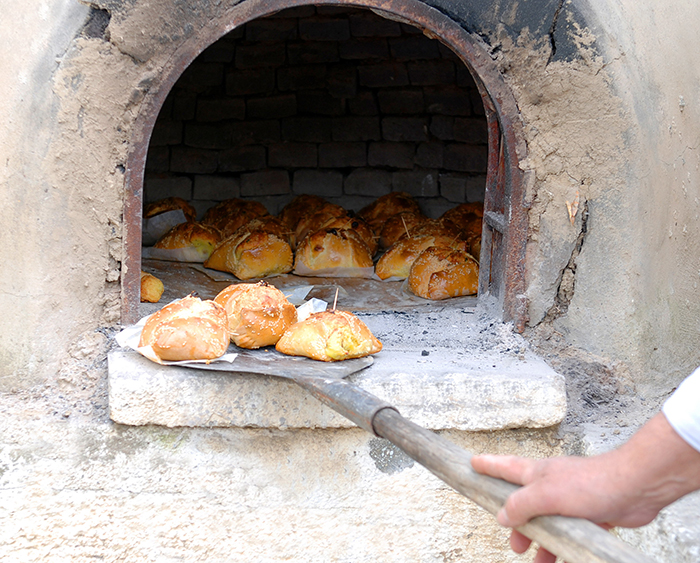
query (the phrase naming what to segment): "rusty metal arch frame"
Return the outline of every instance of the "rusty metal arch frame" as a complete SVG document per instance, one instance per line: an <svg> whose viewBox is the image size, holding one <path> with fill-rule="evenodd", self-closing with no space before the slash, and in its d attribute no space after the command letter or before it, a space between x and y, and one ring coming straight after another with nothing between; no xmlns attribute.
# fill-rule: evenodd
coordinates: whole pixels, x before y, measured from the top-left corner
<svg viewBox="0 0 700 563"><path fill-rule="evenodd" d="M124 259L122 267L122 323L131 323L137 320L140 295L141 229L144 170L151 134L161 108L168 94L184 71L204 49L234 29L248 22L286 9L310 4L353 7L369 9L383 17L409 24L423 30L424 34L440 41L456 53L472 74L483 100L489 132L489 150L479 288L479 297L492 296L498 304L504 321L512 321L516 330L522 332L527 321L526 301L524 296L525 278L525 253L528 221L524 177L519 165L526 157L526 147L522 131L522 123L515 99L489 53L488 46L475 34L469 32L448 16L418 0L324 0L320 2L305 0L245 0L227 10L225 15L182 43L176 50L145 97L134 123L134 131L130 143L125 180L124 223Z"/></svg>

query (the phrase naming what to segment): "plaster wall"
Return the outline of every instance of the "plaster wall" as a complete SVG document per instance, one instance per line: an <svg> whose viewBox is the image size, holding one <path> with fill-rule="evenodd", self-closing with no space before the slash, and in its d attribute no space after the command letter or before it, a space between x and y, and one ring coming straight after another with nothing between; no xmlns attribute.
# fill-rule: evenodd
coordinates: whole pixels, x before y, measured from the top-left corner
<svg viewBox="0 0 700 563"><path fill-rule="evenodd" d="M0 209L0 407L0 481L3 494L0 552L6 560L83 561L97 554L107 558L221 560L238 551L269 559L447 561L463 558L486 561L517 561L505 548L503 533L463 500L410 462L393 474L377 466L371 438L354 430L292 431L127 429L108 422L104 413L106 335L119 321L125 163L141 103L180 44L227 13L234 2L97 2L87 6L71 0L7 0L0 31L0 72L11 79L0 82L0 184L5 204ZM693 56L698 52L700 8L691 0L660 8L650 2L514 1L495 2L487 11L480 2L430 2L484 37L521 110L528 149L530 220L527 263L530 336L546 325L559 331L567 343L621 365L641 392L661 398L698 362L698 212L698 71ZM567 437L543 430L490 434L449 433L452 438L473 451L514 452L541 456L576 450ZM667 561L690 561L691 552L680 545ZM579 207L572 224L566 207L579 192ZM649 546L663 543L665 530L649 532ZM354 533L340 536L328 532L339 523ZM100 9L112 16L106 29L100 24Z"/></svg>

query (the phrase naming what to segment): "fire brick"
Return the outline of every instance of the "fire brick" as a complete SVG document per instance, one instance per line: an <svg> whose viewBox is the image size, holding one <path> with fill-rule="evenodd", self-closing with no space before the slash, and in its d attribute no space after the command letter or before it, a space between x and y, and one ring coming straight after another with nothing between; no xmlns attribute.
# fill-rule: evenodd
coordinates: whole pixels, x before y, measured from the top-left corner
<svg viewBox="0 0 700 563"><path fill-rule="evenodd" d="M332 120L332 137L334 141L360 141L381 140L380 121L378 117L339 117Z"/></svg>
<svg viewBox="0 0 700 563"><path fill-rule="evenodd" d="M221 85L224 74L224 65L219 63L205 63L194 61L183 73L177 83L178 87L193 92L202 92L211 87Z"/></svg>
<svg viewBox="0 0 700 563"><path fill-rule="evenodd" d="M354 98L357 94L357 73L354 66L342 67L333 67L328 73L327 82L327 88L329 93L333 96L339 98Z"/></svg>
<svg viewBox="0 0 700 563"><path fill-rule="evenodd" d="M304 90L297 93L297 108L300 113L304 113L334 116L345 114L345 100L332 96L325 90Z"/></svg>
<svg viewBox="0 0 700 563"><path fill-rule="evenodd" d="M234 98L228 98L224 99L200 99L197 103L197 108L196 117L199 122L212 122L233 119L240 120L245 119L246 108L245 103L242 99Z"/></svg>
<svg viewBox="0 0 700 563"><path fill-rule="evenodd" d="M488 142L488 129L484 119L468 118L455 118L454 127L454 138L458 141L474 144L484 144Z"/></svg>
<svg viewBox="0 0 700 563"><path fill-rule="evenodd" d="M223 40L215 42L202 52L199 58L205 62L210 62L229 63L233 61L235 52L235 47L234 43Z"/></svg>
<svg viewBox="0 0 700 563"><path fill-rule="evenodd" d="M233 72L226 74L226 94L232 96L262 94L268 94L274 91L275 85L275 70L271 68L260 68Z"/></svg>
<svg viewBox="0 0 700 563"><path fill-rule="evenodd" d="M331 63L339 61L338 44L333 42L310 42L287 43L287 51L289 64L294 65L300 65L326 63Z"/></svg>
<svg viewBox="0 0 700 563"><path fill-rule="evenodd" d="M364 168L353 170L345 179L344 186L344 193L348 195L362 195L371 196L375 198L379 196L392 192L391 173L387 171Z"/></svg>
<svg viewBox="0 0 700 563"><path fill-rule="evenodd" d="M150 143L150 146L162 146L178 144L182 142L183 132L182 122L169 120L158 120L154 126Z"/></svg>
<svg viewBox="0 0 700 563"><path fill-rule="evenodd" d="M339 53L341 58L350 60L371 59L383 59L389 57L389 48L385 38L370 38L368 39L356 39L343 42L339 44Z"/></svg>
<svg viewBox="0 0 700 563"><path fill-rule="evenodd" d="M278 120L266 120L262 121L254 121L234 122L229 124L230 141L234 144L263 144L280 141L281 136L280 131L280 124Z"/></svg>
<svg viewBox="0 0 700 563"><path fill-rule="evenodd" d="M149 201L155 201L167 197L179 197L188 200L192 200L192 182L189 177L166 174L153 175L149 174L144 178L144 192L149 194Z"/></svg>
<svg viewBox="0 0 700 563"><path fill-rule="evenodd" d="M359 81L362 86L373 88L407 86L409 83L408 74L404 63L386 62L378 64L358 66Z"/></svg>
<svg viewBox="0 0 700 563"><path fill-rule="evenodd" d="M276 67L285 64L286 53L284 43L257 43L252 45L239 45L236 50L235 63L237 68L244 69L262 67Z"/></svg>
<svg viewBox="0 0 700 563"><path fill-rule="evenodd" d="M331 141L332 122L329 118L311 117L290 117L282 120L282 136L285 141L310 142L314 142L318 143Z"/></svg>
<svg viewBox="0 0 700 563"><path fill-rule="evenodd" d="M482 175L475 176L453 173L448 173L439 175L440 189L440 195L450 201L458 203L463 202L482 201L486 181L486 177Z"/></svg>
<svg viewBox="0 0 700 563"><path fill-rule="evenodd" d="M487 147L470 145L459 143L447 144L444 151L444 168L448 170L470 172L485 172L487 167L487 162L488 154Z"/></svg>
<svg viewBox="0 0 700 563"><path fill-rule="evenodd" d="M172 172L195 173L211 173L216 172L218 164L218 153L215 151L178 146L172 148L172 155L170 168Z"/></svg>
<svg viewBox="0 0 700 563"><path fill-rule="evenodd" d="M442 168L443 164L444 145L439 142L420 143L417 148L415 161L417 165L427 168Z"/></svg>
<svg viewBox="0 0 700 563"><path fill-rule="evenodd" d="M368 155L368 164L371 166L384 166L398 168L413 168L413 159L415 152L415 146L410 143L384 142L374 142L369 144Z"/></svg>
<svg viewBox="0 0 700 563"><path fill-rule="evenodd" d="M412 85L420 86L444 84L453 84L455 77L454 62L447 60L441 60L437 61L426 61L408 62L407 67L410 81Z"/></svg>
<svg viewBox="0 0 700 563"><path fill-rule="evenodd" d="M352 35L356 37L397 37L401 36L401 29L399 23L383 18L377 18L374 14L368 13L361 13L350 16L350 27Z"/></svg>
<svg viewBox="0 0 700 563"><path fill-rule="evenodd" d="M305 193L327 197L340 197L343 193L343 174L337 171L324 171L316 169L303 169L294 172L293 181L293 188L295 193Z"/></svg>
<svg viewBox="0 0 700 563"><path fill-rule="evenodd" d="M227 199L240 197L240 181L238 177L232 177L208 175L196 175L194 179L193 199L198 200L207 200L222 201Z"/></svg>
<svg viewBox="0 0 700 563"><path fill-rule="evenodd" d="M249 98L246 103L247 107L247 118L265 118L269 119L287 117L297 114L297 107L296 96L292 94L281 95L259 98Z"/></svg>
<svg viewBox="0 0 700 563"><path fill-rule="evenodd" d="M367 165L367 149L364 142L336 142L321 144L318 149L318 159L320 167L329 168L360 167Z"/></svg>
<svg viewBox="0 0 700 563"><path fill-rule="evenodd" d="M430 133L437 138L441 140L454 140L454 117L448 116L436 115L431 118L430 129Z"/></svg>
<svg viewBox="0 0 700 563"><path fill-rule="evenodd" d="M326 75L327 73L325 65L304 65L306 66L286 67L278 69L278 88L282 91L291 90L314 89L319 89L326 86Z"/></svg>
<svg viewBox="0 0 700 563"><path fill-rule="evenodd" d="M386 117L382 119L382 134L384 140L393 141L400 141L419 142L428 140L428 123L427 118L421 117Z"/></svg>
<svg viewBox="0 0 700 563"><path fill-rule="evenodd" d="M480 116L484 116L485 112L482 99L480 93L475 89L469 90L469 94L471 102L473 115Z"/></svg>
<svg viewBox="0 0 700 563"><path fill-rule="evenodd" d="M471 103L469 91L456 87L425 87L424 92L426 106L429 113L433 113L446 115L463 116L471 115Z"/></svg>
<svg viewBox="0 0 700 563"><path fill-rule="evenodd" d="M377 95L381 111L386 114L420 114L424 113L424 99L422 89L392 89L379 91Z"/></svg>
<svg viewBox="0 0 700 563"><path fill-rule="evenodd" d="M351 113L357 115L370 116L378 114L378 106L372 91L360 91L356 96L348 100L349 109Z"/></svg>
<svg viewBox="0 0 700 563"><path fill-rule="evenodd" d="M236 172L258 170L266 167L266 150L264 146L254 145L244 145L219 152L219 171L224 172Z"/></svg>
<svg viewBox="0 0 700 563"><path fill-rule="evenodd" d="M267 19L263 18L254 20L247 23L245 27L246 29L245 36L247 41L280 41L293 40L297 38L297 20L292 18L286 19L282 18L272 19Z"/></svg>
<svg viewBox="0 0 700 563"><path fill-rule="evenodd" d="M166 172L169 170L170 152L169 148L165 146L157 147L151 146L148 151L145 169L151 172Z"/></svg>
<svg viewBox="0 0 700 563"><path fill-rule="evenodd" d="M269 146L268 164L272 167L297 168L310 167L316 167L318 162L317 152L317 148L316 144L310 143L278 143Z"/></svg>
<svg viewBox="0 0 700 563"><path fill-rule="evenodd" d="M392 179L393 191L401 191L406 192L416 197L434 197L439 195L438 184L438 175L436 170L416 170L414 171L400 171L392 173Z"/></svg>
<svg viewBox="0 0 700 563"><path fill-rule="evenodd" d="M191 120L195 118L197 102L197 95L189 92L178 90L173 97L173 106L172 111L173 119L178 120Z"/></svg>
<svg viewBox="0 0 700 563"><path fill-rule="evenodd" d="M241 197L247 197L260 196L281 195L290 193L290 186L289 175L286 170L278 170L270 169L256 172L241 174Z"/></svg>
<svg viewBox="0 0 700 563"><path fill-rule="evenodd" d="M266 17L271 18L306 18L315 15L316 11L315 7L312 5L304 5L300 6L288 8Z"/></svg>
<svg viewBox="0 0 700 563"><path fill-rule="evenodd" d="M344 41L350 38L350 29L348 19L314 18L306 18L299 21L299 34L301 39L312 41Z"/></svg>
<svg viewBox="0 0 700 563"><path fill-rule="evenodd" d="M398 60L414 61L420 59L432 59L441 57L436 41L430 39L422 35L413 35L415 36L395 38L389 40L391 52L394 58Z"/></svg>
<svg viewBox="0 0 700 563"><path fill-rule="evenodd" d="M210 124L188 123L185 125L184 142L187 146L206 149L227 149L230 145L230 140L226 127L219 124Z"/></svg>

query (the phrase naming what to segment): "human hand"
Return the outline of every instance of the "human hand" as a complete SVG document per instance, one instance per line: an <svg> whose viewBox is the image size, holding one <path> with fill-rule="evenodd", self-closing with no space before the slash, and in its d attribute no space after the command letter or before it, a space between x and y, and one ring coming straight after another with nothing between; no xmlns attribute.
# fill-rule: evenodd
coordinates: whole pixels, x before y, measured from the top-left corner
<svg viewBox="0 0 700 563"><path fill-rule="evenodd" d="M552 514L584 518L607 528L616 526L637 527L651 522L662 508L686 494L700 487L700 454L681 438L670 425L662 413L652 419L625 444L617 450L589 458L565 457L535 460L513 456L473 456L472 466L478 472L523 486L510 495L497 517L500 524L514 528L520 526L536 516ZM531 541L515 530L511 537L511 547L520 554L529 548ZM554 555L540 549L534 563L550 563L555 561Z"/></svg>

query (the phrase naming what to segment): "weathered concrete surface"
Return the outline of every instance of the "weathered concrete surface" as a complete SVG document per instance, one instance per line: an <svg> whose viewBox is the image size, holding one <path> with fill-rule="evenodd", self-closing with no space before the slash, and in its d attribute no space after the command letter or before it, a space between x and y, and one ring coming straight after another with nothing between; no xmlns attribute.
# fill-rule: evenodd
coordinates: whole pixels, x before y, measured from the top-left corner
<svg viewBox="0 0 700 563"><path fill-rule="evenodd" d="M507 550L507 531L496 525L494 519L389 445L358 429L326 431L283 431L224 429L167 429L156 427L128 427L107 423L79 424L41 419L30 420L7 416L0 427L0 559L14 563L112 561L293 561L404 562L485 561L512 562L524 560ZM445 433L447 438L472 451L515 451L538 456L550 451L551 432L513 432L487 434Z"/></svg>

